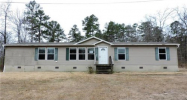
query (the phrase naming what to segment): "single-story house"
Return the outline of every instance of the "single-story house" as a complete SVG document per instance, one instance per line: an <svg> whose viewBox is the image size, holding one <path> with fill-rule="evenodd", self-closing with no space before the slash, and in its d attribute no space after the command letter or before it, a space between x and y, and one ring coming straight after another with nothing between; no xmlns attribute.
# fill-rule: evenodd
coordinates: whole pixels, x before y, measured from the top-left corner
<svg viewBox="0 0 187 100"><path fill-rule="evenodd" d="M92 67L94 71L100 66L104 66L111 65L114 72L131 71L178 71L178 62L177 49L180 45L176 43L154 42L114 42L114 43L106 41L96 37L91 37L76 43L30 43L8 44L5 45L5 57L4 72L29 72L52 71L62 71L66 72L75 71L88 71L88 67Z"/></svg>

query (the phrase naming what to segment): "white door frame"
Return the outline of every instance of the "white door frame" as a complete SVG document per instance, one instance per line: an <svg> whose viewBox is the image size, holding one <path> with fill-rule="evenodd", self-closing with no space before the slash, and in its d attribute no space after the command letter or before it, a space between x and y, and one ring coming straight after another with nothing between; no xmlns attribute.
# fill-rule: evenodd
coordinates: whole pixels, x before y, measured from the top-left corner
<svg viewBox="0 0 187 100"><path fill-rule="evenodd" d="M108 46L97 46L98 48L98 64L100 64L100 58L99 60L100 53L99 48L106 47L107 49L107 63L105 64L108 64Z"/></svg>

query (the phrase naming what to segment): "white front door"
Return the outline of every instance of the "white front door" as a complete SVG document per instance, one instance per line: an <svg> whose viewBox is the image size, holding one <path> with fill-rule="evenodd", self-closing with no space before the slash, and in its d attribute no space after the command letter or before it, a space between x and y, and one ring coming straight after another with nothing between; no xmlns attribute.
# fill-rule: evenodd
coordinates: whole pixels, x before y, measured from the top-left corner
<svg viewBox="0 0 187 100"><path fill-rule="evenodd" d="M99 63L100 64L108 64L108 47L98 47L99 57L98 55L99 59L98 57Z"/></svg>

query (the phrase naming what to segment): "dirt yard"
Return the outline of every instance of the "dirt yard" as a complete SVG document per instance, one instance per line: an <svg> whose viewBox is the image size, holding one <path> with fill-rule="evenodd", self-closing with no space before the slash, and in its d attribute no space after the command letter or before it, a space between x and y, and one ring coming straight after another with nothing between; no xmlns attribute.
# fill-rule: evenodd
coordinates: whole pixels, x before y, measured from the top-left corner
<svg viewBox="0 0 187 100"><path fill-rule="evenodd" d="M159 72L147 73L128 72L109 74L88 74L84 72L27 72L15 73L17 72L11 73L0 73L0 100L187 100L187 70L182 69L182 71L178 72Z"/></svg>

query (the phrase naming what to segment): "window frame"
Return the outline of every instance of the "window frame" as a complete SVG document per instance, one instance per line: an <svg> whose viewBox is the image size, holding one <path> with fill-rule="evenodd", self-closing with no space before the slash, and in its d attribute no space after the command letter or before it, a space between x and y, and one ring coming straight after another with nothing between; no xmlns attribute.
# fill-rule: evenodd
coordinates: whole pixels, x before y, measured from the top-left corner
<svg viewBox="0 0 187 100"><path fill-rule="evenodd" d="M41 60L42 61L46 60L46 47L39 47L38 48L38 60ZM45 59L40 59L39 58L39 56L40 54L44 54L45 55ZM39 50L42 48L44 48L45 49L45 53L40 53Z"/></svg>
<svg viewBox="0 0 187 100"><path fill-rule="evenodd" d="M77 47L74 47L70 48L69 49L69 60L73 61L77 60L77 51ZM73 53L74 54L76 55L76 59L75 60L71 60L70 56L72 53L70 53L70 51L71 49L75 49L76 51L76 53Z"/></svg>
<svg viewBox="0 0 187 100"><path fill-rule="evenodd" d="M87 50L86 52L86 47L81 47L77 48L78 50L77 49L77 53L78 57L77 55L79 61L85 61L86 59L86 54ZM79 54L84 54L85 55L85 59L84 60L80 60L79 57ZM79 53L79 49L81 48L84 48L85 52L86 53Z"/></svg>
<svg viewBox="0 0 187 100"><path fill-rule="evenodd" d="M117 50L117 59L120 60L124 61L125 60L126 61L126 48L124 47L118 47ZM119 54L120 54L125 54L125 59L119 59ZM125 51L125 53L119 53L118 50L119 49L124 49Z"/></svg>
<svg viewBox="0 0 187 100"><path fill-rule="evenodd" d="M166 47L158 47L158 56L159 60L167 60L167 53ZM160 54L165 54L165 57L166 59L160 59L160 55L159 57ZM165 49L165 53L159 53L160 48L161 49Z"/></svg>
<svg viewBox="0 0 187 100"><path fill-rule="evenodd" d="M93 49L94 53L93 52L94 58L93 60L95 60L95 47L90 47L88 48L87 49L87 60L91 60L93 59L88 59L88 55L90 54L88 50L89 49Z"/></svg>
<svg viewBox="0 0 187 100"><path fill-rule="evenodd" d="M48 60L48 49L53 49L54 51L53 55L54 55L53 61L54 59L55 61L55 48L53 47L46 47L46 52L47 50L46 55L46 60Z"/></svg>

